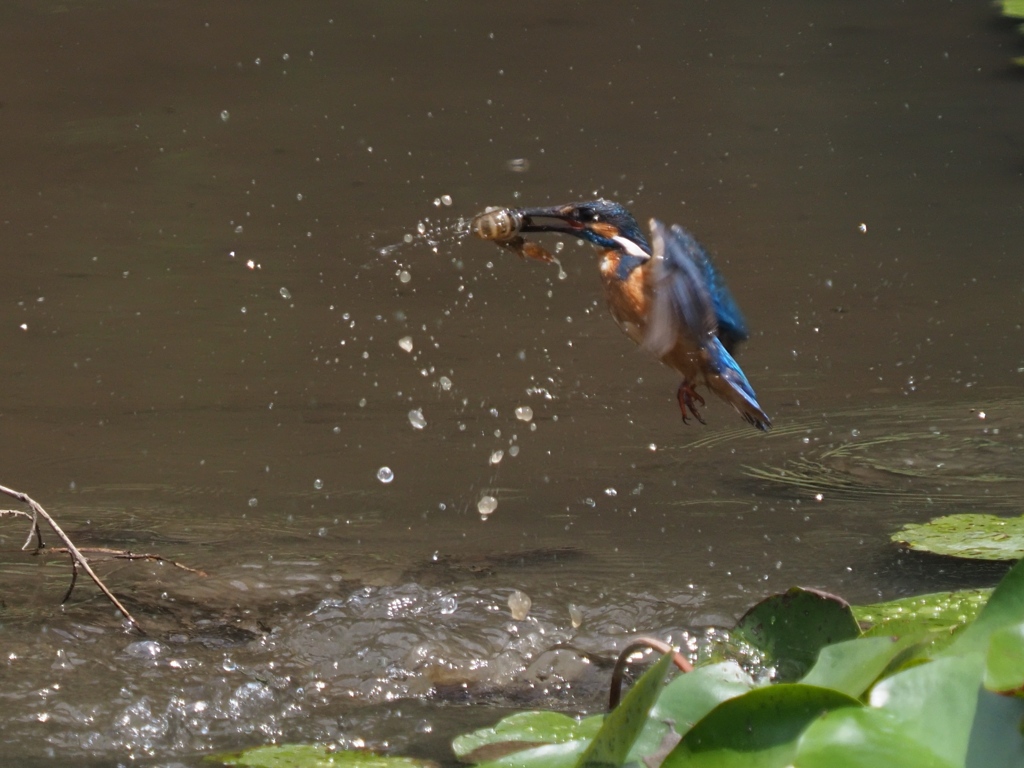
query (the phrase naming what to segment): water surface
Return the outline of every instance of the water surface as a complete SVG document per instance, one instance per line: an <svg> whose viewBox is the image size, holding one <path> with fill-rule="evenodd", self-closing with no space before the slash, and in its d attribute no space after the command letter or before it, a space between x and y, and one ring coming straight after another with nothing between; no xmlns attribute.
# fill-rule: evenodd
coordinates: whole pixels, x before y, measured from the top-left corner
<svg viewBox="0 0 1024 768"><path fill-rule="evenodd" d="M151 631L145 639L129 633L88 583L60 608L69 573L64 559L21 555L22 525L1 521L0 746L5 763L198 765L203 753L275 740L322 740L448 757L450 735L524 705L598 711L608 673L583 654L611 655L636 630L699 646L706 627L727 625L759 597L800 583L864 601L994 581L994 573L901 556L887 540L897 526L948 512L1021 510L1022 358L1021 79L1007 64L1016 40L986 3L807 2L736 10L718 3L344 3L90 3L15 2L0 10L0 248L6 267L0 286L0 482L33 495L83 544L155 552L208 572L204 579L158 563L104 563L99 570ZM599 195L692 230L711 249L754 330L738 357L777 429L762 436L717 401L706 408L707 426L679 423L674 375L633 347L606 315L593 252L568 241L559 255L565 273L458 235L458 221L490 205L543 205ZM506 601L515 589L533 598L529 620L513 622ZM476 505L487 494L498 504L484 521Z"/></svg>

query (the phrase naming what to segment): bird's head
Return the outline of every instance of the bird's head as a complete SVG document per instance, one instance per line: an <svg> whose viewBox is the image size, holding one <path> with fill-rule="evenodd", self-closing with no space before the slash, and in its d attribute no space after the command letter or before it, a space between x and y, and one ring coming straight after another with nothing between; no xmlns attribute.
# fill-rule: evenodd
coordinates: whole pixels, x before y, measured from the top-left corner
<svg viewBox="0 0 1024 768"><path fill-rule="evenodd" d="M633 217L626 208L617 203L603 199L593 200L549 207L519 209L517 213L522 216L521 233L536 232L555 232L579 238L603 248L612 249L640 258L648 258L652 252L650 246Z"/></svg>

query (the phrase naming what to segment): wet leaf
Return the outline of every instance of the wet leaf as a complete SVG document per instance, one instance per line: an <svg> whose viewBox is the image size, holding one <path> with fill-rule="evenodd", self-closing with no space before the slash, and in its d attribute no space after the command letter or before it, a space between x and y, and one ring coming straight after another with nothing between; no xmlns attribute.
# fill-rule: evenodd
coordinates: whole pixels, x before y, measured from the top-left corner
<svg viewBox="0 0 1024 768"><path fill-rule="evenodd" d="M857 712L846 710L832 713L811 726L801 739L795 763L802 768L853 766L936 766L953 768L964 764L973 723L983 663L979 654L963 657L947 657L910 668L883 680L872 690L869 707Z"/></svg>
<svg viewBox="0 0 1024 768"><path fill-rule="evenodd" d="M734 660L698 668L676 678L664 688L650 713L647 724L630 751L629 761L634 762L657 752L670 729L669 722L677 734L683 735L717 705L726 700L744 694L755 686L753 680Z"/></svg>
<svg viewBox="0 0 1024 768"><path fill-rule="evenodd" d="M860 702L837 691L800 684L779 684L756 689L720 704L690 730L678 746L662 763L662 768L690 768L694 765L721 768L781 768L792 765L798 739L807 727L824 713L839 708L860 708Z"/></svg>
<svg viewBox="0 0 1024 768"><path fill-rule="evenodd" d="M975 621L965 628L956 640L944 653L959 655L974 653L982 654L987 651L990 637L1000 629L1024 622L1024 562L1017 562L993 591L988 601L978 615Z"/></svg>
<svg viewBox="0 0 1024 768"><path fill-rule="evenodd" d="M920 595L882 603L853 607L854 616L863 624L871 625L863 631L866 636L902 636L928 631L946 630L972 622L992 594L992 589L978 589Z"/></svg>
<svg viewBox="0 0 1024 768"><path fill-rule="evenodd" d="M986 514L957 514L933 519L925 524L910 524L892 535L891 539L898 544L912 550L962 558L988 560L1019 560L1024 554L1024 517L1005 518Z"/></svg>
<svg viewBox="0 0 1024 768"><path fill-rule="evenodd" d="M973 725L968 746L966 768L1010 768L1024 765L1024 736L1021 731L1021 726L1024 721L1024 699L1016 696L1005 696L983 689L979 693Z"/></svg>
<svg viewBox="0 0 1024 768"><path fill-rule="evenodd" d="M783 594L770 597L757 604L741 618L733 632L733 637L751 645L763 653L765 664L776 666L778 679L784 681L799 679L814 663L821 648L830 644L858 637L861 631L849 605L839 598L822 592L800 588L793 588Z"/></svg>
<svg viewBox="0 0 1024 768"><path fill-rule="evenodd" d="M833 689L854 697L859 697L874 683L896 657L916 641L914 636L897 639L889 637L862 637L827 646L822 649L814 666L800 682L804 684Z"/></svg>
<svg viewBox="0 0 1024 768"><path fill-rule="evenodd" d="M984 678L985 688L1000 693L1014 693L1021 694L1024 690L1024 623L1004 627L992 633L989 643Z"/></svg>
<svg viewBox="0 0 1024 768"><path fill-rule="evenodd" d="M207 760L214 763L233 766L246 766L250 768L334 768L342 766L346 768L436 768L436 763L426 760L398 757L388 757L365 751L330 751L326 746L293 744L285 745L262 746L236 753L211 756Z"/></svg>
<svg viewBox="0 0 1024 768"><path fill-rule="evenodd" d="M532 748L545 744L562 743L575 740L592 738L600 728L603 718L599 716L579 720L557 712L529 711L509 715L494 726L457 737L452 744L453 751L460 760L476 763L495 759L513 752Z"/></svg>
<svg viewBox="0 0 1024 768"><path fill-rule="evenodd" d="M1002 0L1002 13L1008 17L1024 18L1024 0Z"/></svg>
<svg viewBox="0 0 1024 768"><path fill-rule="evenodd" d="M639 678L617 707L605 717L601 728L578 761L577 768L590 768L598 766L619 766L623 764L634 743L647 723L649 713L662 688L662 683L673 660L671 654L666 654Z"/></svg>

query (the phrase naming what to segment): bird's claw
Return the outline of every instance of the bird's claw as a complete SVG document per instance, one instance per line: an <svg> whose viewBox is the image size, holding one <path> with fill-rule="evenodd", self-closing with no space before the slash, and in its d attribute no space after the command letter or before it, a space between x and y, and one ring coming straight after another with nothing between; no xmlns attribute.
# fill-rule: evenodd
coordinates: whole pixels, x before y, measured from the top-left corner
<svg viewBox="0 0 1024 768"><path fill-rule="evenodd" d="M684 424L688 423L687 410L702 424L707 424L695 404L705 405L705 401L701 395L695 391L693 387L684 381L679 387L677 393L677 398Z"/></svg>

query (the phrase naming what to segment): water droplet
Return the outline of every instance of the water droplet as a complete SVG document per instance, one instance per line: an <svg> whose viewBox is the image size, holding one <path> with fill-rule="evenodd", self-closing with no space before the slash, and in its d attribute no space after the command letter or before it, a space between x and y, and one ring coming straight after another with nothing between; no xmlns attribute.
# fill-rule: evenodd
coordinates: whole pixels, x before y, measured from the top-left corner
<svg viewBox="0 0 1024 768"><path fill-rule="evenodd" d="M618 493L614 487L607 487L604 492L607 496L611 497L615 497Z"/></svg>
<svg viewBox="0 0 1024 768"><path fill-rule="evenodd" d="M498 504L497 500L493 496L485 495L480 498L477 505L478 511L482 518L486 519L490 514L494 512Z"/></svg>
<svg viewBox="0 0 1024 768"><path fill-rule="evenodd" d="M427 229L426 225L423 221L419 221L417 225L417 230L418 234L423 235L426 233Z"/></svg>
<svg viewBox="0 0 1024 768"><path fill-rule="evenodd" d="M573 628L578 628L581 626L583 619L583 614L581 609L574 604L569 604L568 609L571 623Z"/></svg>
<svg viewBox="0 0 1024 768"><path fill-rule="evenodd" d="M164 652L164 648L159 642L150 640L144 640L131 643L124 648L124 653L135 658L146 659L153 659L158 657Z"/></svg>
<svg viewBox="0 0 1024 768"><path fill-rule="evenodd" d="M234 231L237 234L241 234L243 231L243 226L239 224L235 226Z"/></svg>
<svg viewBox="0 0 1024 768"><path fill-rule="evenodd" d="M650 443L648 447L651 452L652 450L652 452L657 450L657 445L654 443Z"/></svg>
<svg viewBox="0 0 1024 768"><path fill-rule="evenodd" d="M316 490L319 490L323 488L323 481L319 478L314 481L313 485Z"/></svg>
<svg viewBox="0 0 1024 768"><path fill-rule="evenodd" d="M398 341L399 347L406 352L412 352L414 346L411 336L405 336Z"/></svg>
<svg viewBox="0 0 1024 768"><path fill-rule="evenodd" d="M238 668L237 664L229 657L225 657L222 662L222 668L224 671L231 672L237 670Z"/></svg>
<svg viewBox="0 0 1024 768"><path fill-rule="evenodd" d="M530 165L528 160L524 158L515 158L507 161L506 166L508 170L517 173L523 173L529 170Z"/></svg>
<svg viewBox="0 0 1024 768"><path fill-rule="evenodd" d="M528 595L519 590L515 590L508 598L508 603L513 619L517 621L521 621L526 619L532 606L532 600Z"/></svg>
<svg viewBox="0 0 1024 768"><path fill-rule="evenodd" d="M492 465L497 465L502 461L504 454L503 450L494 450L490 456L489 463Z"/></svg>
<svg viewBox="0 0 1024 768"><path fill-rule="evenodd" d="M326 527L322 527L318 529L317 534L320 537L326 537L328 532Z"/></svg>
<svg viewBox="0 0 1024 768"><path fill-rule="evenodd" d="M427 425L426 420L421 409L413 409L408 412L408 418L411 425L414 429L421 430Z"/></svg>
<svg viewBox="0 0 1024 768"><path fill-rule="evenodd" d="M406 284L410 282L412 278L411 273L406 270L401 270L399 274L399 281L404 284Z"/></svg>
<svg viewBox="0 0 1024 768"><path fill-rule="evenodd" d="M248 500L248 505L251 507L256 507L258 503L257 497L253 497Z"/></svg>
<svg viewBox="0 0 1024 768"><path fill-rule="evenodd" d="M407 244L412 243L414 238L413 239L413 235L407 233L407 234L403 235L403 242Z"/></svg>
<svg viewBox="0 0 1024 768"><path fill-rule="evenodd" d="M303 194L301 193L297 193L296 198L297 201L302 201L303 199Z"/></svg>
<svg viewBox="0 0 1024 768"><path fill-rule="evenodd" d="M452 387L452 381L446 376L441 376L438 382L440 387L444 391L450 391Z"/></svg>
<svg viewBox="0 0 1024 768"><path fill-rule="evenodd" d="M440 599L440 613L443 615L449 615L454 613L458 607L457 599L453 596L445 596Z"/></svg>
<svg viewBox="0 0 1024 768"><path fill-rule="evenodd" d="M376 476L379 481L385 484L391 483L394 478L394 473L388 466L382 466L377 472Z"/></svg>
<svg viewBox="0 0 1024 768"><path fill-rule="evenodd" d="M510 456L514 458L514 457L518 456L520 449L518 445L514 445L510 447L508 452Z"/></svg>
<svg viewBox="0 0 1024 768"><path fill-rule="evenodd" d="M443 205L447 207L453 205L453 198L449 195L443 194L440 199Z"/></svg>
<svg viewBox="0 0 1024 768"><path fill-rule="evenodd" d="M220 118L223 122L227 122L229 120L230 116L229 111L227 110L222 110L220 113Z"/></svg>
<svg viewBox="0 0 1024 768"><path fill-rule="evenodd" d="M516 418L525 422L530 422L533 418L533 409L529 406L520 406L515 409Z"/></svg>
<svg viewBox="0 0 1024 768"><path fill-rule="evenodd" d="M287 288L282 286L279 290L281 297L286 300L291 300L292 296L290 292Z"/></svg>

